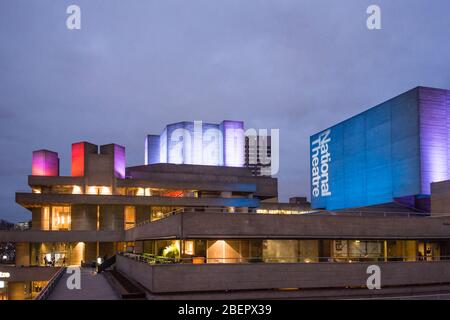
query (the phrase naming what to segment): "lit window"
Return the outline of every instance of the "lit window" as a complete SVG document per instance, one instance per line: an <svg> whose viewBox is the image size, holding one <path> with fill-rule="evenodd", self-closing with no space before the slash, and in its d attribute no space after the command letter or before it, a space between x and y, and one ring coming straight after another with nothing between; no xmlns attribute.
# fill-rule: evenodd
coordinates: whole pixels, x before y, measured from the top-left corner
<svg viewBox="0 0 450 320"><path fill-rule="evenodd" d="M73 186L72 194L82 194L82 188L79 186Z"/></svg>
<svg viewBox="0 0 450 320"><path fill-rule="evenodd" d="M112 193L111 188L106 186L89 186L87 189L87 194L96 195L100 194L101 195L111 195Z"/></svg>
<svg viewBox="0 0 450 320"><path fill-rule="evenodd" d="M188 255L194 255L194 241L190 240L186 240L185 242L184 240L184 253Z"/></svg>
<svg viewBox="0 0 450 320"><path fill-rule="evenodd" d="M137 188L137 190L136 195L139 196L144 196L145 194L144 188Z"/></svg>
<svg viewBox="0 0 450 320"><path fill-rule="evenodd" d="M34 188L32 189L32 193L36 193L40 194L41 192L41 188L40 187L38 188Z"/></svg>
<svg viewBox="0 0 450 320"><path fill-rule="evenodd" d="M71 225L70 206L57 206L52 208L51 230L70 230Z"/></svg>
<svg viewBox="0 0 450 320"><path fill-rule="evenodd" d="M87 189L87 193L90 194L98 194L97 189L97 187L93 186L89 186Z"/></svg>
<svg viewBox="0 0 450 320"><path fill-rule="evenodd" d="M104 186L102 188L101 186L100 193L102 195L110 195L112 194L111 189L111 188Z"/></svg>
<svg viewBox="0 0 450 320"><path fill-rule="evenodd" d="M134 227L135 225L135 207L133 206L125 206L125 213L124 211L125 218L124 216L125 224L125 230L127 230Z"/></svg>

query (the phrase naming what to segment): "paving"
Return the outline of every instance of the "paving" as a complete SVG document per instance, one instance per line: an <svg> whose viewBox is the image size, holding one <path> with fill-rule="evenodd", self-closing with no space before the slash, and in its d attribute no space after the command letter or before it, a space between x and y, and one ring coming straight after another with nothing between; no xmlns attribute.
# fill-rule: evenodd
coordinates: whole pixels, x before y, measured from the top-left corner
<svg viewBox="0 0 450 320"><path fill-rule="evenodd" d="M87 268L73 267L80 269L81 279L80 283L82 288L78 289L74 289L70 290L67 285L67 280L72 274L65 273L58 282L52 293L49 296L48 300L118 300L118 297L102 273L97 274L93 268Z"/></svg>

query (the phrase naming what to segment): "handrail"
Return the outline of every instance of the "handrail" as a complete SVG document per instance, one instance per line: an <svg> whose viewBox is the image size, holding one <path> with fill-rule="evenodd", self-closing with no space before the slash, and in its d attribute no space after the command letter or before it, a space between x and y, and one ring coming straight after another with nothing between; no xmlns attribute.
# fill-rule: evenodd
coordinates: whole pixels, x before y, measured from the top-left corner
<svg viewBox="0 0 450 320"><path fill-rule="evenodd" d="M55 287L64 273L66 269L66 267L61 267L53 276L49 281L47 285L33 300L47 300L50 295L53 291Z"/></svg>

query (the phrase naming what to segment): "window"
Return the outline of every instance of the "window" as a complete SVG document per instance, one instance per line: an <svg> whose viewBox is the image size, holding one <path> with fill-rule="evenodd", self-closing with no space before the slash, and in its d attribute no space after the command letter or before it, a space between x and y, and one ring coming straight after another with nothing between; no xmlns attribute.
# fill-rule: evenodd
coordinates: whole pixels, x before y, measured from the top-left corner
<svg viewBox="0 0 450 320"><path fill-rule="evenodd" d="M52 207L51 230L70 230L71 225L71 221L70 206L55 206L57 207Z"/></svg>
<svg viewBox="0 0 450 320"><path fill-rule="evenodd" d="M106 186L88 186L87 189L86 193L88 194L95 195L111 195L112 193L111 188Z"/></svg>
<svg viewBox="0 0 450 320"><path fill-rule="evenodd" d="M125 206L124 220L125 222L125 230L127 230L134 227L135 225L135 207L133 206Z"/></svg>

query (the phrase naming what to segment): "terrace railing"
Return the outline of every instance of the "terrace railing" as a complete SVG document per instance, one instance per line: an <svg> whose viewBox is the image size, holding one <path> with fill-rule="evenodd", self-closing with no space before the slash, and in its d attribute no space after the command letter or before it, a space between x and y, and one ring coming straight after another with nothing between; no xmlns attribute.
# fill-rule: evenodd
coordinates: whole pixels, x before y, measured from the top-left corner
<svg viewBox="0 0 450 320"><path fill-rule="evenodd" d="M33 300L47 300L50 295L53 291L56 286L63 275L66 269L66 267L61 267L53 276L45 287Z"/></svg>

